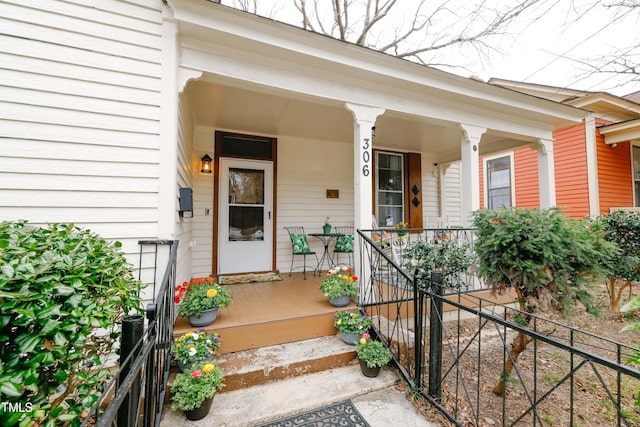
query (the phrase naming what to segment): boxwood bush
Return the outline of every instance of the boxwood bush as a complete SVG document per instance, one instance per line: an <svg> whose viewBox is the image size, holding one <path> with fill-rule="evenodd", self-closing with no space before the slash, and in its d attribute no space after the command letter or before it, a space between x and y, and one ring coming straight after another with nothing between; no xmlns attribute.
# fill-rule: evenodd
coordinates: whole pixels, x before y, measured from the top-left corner
<svg viewBox="0 0 640 427"><path fill-rule="evenodd" d="M104 365L107 357L115 350L114 346L119 340L119 323L123 316L141 310L139 295L141 285L120 249L121 243L108 241L91 232L72 225L55 224L48 227L33 226L24 221L0 223L0 403L0 426L55 425L79 425L86 412L98 398L109 375Z"/></svg>

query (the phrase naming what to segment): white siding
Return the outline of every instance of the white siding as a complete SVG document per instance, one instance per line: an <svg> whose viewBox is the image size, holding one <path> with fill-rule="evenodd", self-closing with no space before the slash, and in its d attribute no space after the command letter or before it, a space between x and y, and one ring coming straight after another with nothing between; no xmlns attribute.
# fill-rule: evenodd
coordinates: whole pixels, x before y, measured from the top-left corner
<svg viewBox="0 0 640 427"><path fill-rule="evenodd" d="M42 1L38 0L0 0L0 174L0 220L26 219L33 223L71 222L96 232L106 238L122 241L124 249L134 266L138 264L138 239L157 239L158 204L158 178L161 172L158 150L160 141L160 99L162 56L162 2L158 0L127 1L101 0Z"/></svg>
<svg viewBox="0 0 640 427"><path fill-rule="evenodd" d="M462 225L462 215L461 196L462 198L460 176L461 178L461 162L455 162L448 166L444 175L445 185L446 190L443 196L444 203L446 204L446 209L449 225Z"/></svg>
<svg viewBox="0 0 640 427"><path fill-rule="evenodd" d="M296 139L288 137L278 138L277 225L276 233L277 241L277 268L284 272L289 272L292 254L290 240L284 226L304 226L306 233L321 232L326 216L330 216L330 222L333 226L354 225L354 202L353 147L351 143L302 139ZM318 239L310 237L309 242L311 248L321 256L323 247ZM326 198L326 189L339 189L339 199ZM303 259L296 256L294 266L301 266Z"/></svg>

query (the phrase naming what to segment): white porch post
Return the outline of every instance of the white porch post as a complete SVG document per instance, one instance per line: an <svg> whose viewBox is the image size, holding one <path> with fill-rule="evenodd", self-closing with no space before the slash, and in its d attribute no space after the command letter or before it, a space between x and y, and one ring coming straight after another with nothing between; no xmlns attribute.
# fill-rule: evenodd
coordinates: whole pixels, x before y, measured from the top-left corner
<svg viewBox="0 0 640 427"><path fill-rule="evenodd" d="M537 148L538 156L538 172L539 176L540 208L550 208L556 206L556 198L555 179L554 164L553 141L548 139L539 139Z"/></svg>
<svg viewBox="0 0 640 427"><path fill-rule="evenodd" d="M480 208L479 169L479 145L482 134L488 129L472 125L458 124L462 132L461 145L461 157L462 161L461 180L461 192L462 200L461 204L462 222L463 227L471 224L471 213Z"/></svg>
<svg viewBox="0 0 640 427"><path fill-rule="evenodd" d="M347 103L344 107L354 115L354 229L370 229L372 225L371 205L373 196L372 181L373 172L372 145L372 129L378 116L384 113L385 109L369 106ZM356 272L360 279L360 295L363 295L364 288L369 282L371 275L369 265L359 265L360 257L360 247L356 240L354 247L354 257Z"/></svg>

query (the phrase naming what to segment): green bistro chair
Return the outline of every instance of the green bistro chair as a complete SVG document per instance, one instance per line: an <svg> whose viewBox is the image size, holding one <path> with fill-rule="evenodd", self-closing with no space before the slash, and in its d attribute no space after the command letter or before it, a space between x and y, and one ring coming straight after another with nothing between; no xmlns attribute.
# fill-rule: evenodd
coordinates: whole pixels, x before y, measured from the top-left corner
<svg viewBox="0 0 640 427"><path fill-rule="evenodd" d="M334 248L335 265L339 264L339 254L348 254L348 267L354 267L353 251L354 241L355 241L354 228L353 226L339 226L335 228L335 233L342 234L336 240Z"/></svg>
<svg viewBox="0 0 640 427"><path fill-rule="evenodd" d="M309 255L313 255L316 259L316 267L318 263L318 259L316 253L309 248L308 239L303 227L297 226L292 227L283 227L288 232L292 245L292 258L289 276L294 269L293 264L296 256L303 256L303 276L306 281L306 257ZM314 269L314 276L315 274L315 267Z"/></svg>

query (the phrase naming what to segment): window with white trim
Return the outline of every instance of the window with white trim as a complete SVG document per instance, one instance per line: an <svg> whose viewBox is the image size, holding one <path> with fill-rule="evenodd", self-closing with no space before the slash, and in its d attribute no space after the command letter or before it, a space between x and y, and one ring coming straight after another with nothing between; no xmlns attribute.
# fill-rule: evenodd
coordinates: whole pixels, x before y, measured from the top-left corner
<svg viewBox="0 0 640 427"><path fill-rule="evenodd" d="M505 207L506 208L512 207L513 203L512 163L512 155L502 156L485 160L486 181L487 208L495 210Z"/></svg>
<svg viewBox="0 0 640 427"><path fill-rule="evenodd" d="M634 193L635 207L640 207L640 147L634 145L632 148L633 161L634 187Z"/></svg>

